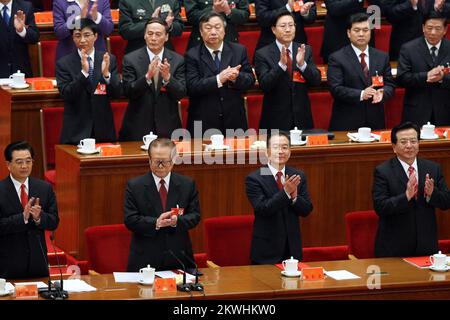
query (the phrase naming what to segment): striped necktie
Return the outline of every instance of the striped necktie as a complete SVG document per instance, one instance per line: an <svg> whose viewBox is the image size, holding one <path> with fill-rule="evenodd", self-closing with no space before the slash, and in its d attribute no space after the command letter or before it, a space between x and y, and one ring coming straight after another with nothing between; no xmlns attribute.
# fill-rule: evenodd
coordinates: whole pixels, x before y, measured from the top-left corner
<svg viewBox="0 0 450 320"><path fill-rule="evenodd" d="M92 58L89 55L87 59L88 60L89 66L89 78L92 84L93 82L94 84L94 70Z"/></svg>
<svg viewBox="0 0 450 320"><path fill-rule="evenodd" d="M9 26L10 18L10 17L8 13L8 8L5 4L2 10L3 12L3 20L7 27Z"/></svg>

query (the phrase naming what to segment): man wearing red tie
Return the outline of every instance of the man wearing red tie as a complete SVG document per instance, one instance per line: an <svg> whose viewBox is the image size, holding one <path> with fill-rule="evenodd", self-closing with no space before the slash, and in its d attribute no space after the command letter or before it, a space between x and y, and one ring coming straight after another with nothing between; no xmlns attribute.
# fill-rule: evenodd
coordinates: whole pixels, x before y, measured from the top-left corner
<svg viewBox="0 0 450 320"><path fill-rule="evenodd" d="M174 158L176 154L175 144L167 138L159 138L151 142L148 151L150 168L151 172L133 179L128 182L125 194L124 216L125 224L132 233L127 271L134 272L148 265L159 270L168 270L181 268L173 255L177 256L188 269L194 267L190 261L194 259L189 234L189 230L195 227L200 222L200 216L198 192L194 181L187 177L171 172L174 165ZM183 213L178 210L172 210L176 208L181 209Z"/></svg>
<svg viewBox="0 0 450 320"><path fill-rule="evenodd" d="M417 157L419 150L419 131L418 126L410 122L406 122L393 128L391 132L392 145L396 156L376 167L374 174L374 180L372 192L374 209L379 217L379 222L375 245L375 256L380 257L394 257L427 256L438 252L438 241L435 208L439 208L443 210L450 208L450 194L439 164L428 160Z"/></svg>
<svg viewBox="0 0 450 320"><path fill-rule="evenodd" d="M10 143L4 151L5 158L10 175L0 182L0 278L6 278L11 279L15 278L40 277L48 276L48 264L46 260L47 252L44 230L55 230L59 222L55 195L50 184L44 181L30 177L33 164L34 152L30 144L25 141Z"/></svg>
<svg viewBox="0 0 450 320"><path fill-rule="evenodd" d="M270 137L267 142L267 148L268 164L253 172L246 179L246 188L247 196L254 209L255 216L251 247L251 260L253 264L276 264L292 256L300 261L302 257L302 242L299 221L299 217L305 217L309 215L313 208L307 189L306 175L300 170L285 165L290 157L290 143L289 136L281 131Z"/></svg>

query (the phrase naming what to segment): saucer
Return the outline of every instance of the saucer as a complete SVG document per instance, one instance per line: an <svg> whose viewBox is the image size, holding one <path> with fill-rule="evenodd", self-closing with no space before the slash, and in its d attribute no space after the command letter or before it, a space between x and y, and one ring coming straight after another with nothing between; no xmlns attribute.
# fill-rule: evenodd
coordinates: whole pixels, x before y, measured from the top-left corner
<svg viewBox="0 0 450 320"><path fill-rule="evenodd" d="M9 295L13 292L6 290L4 291L0 291L0 296L4 296Z"/></svg>
<svg viewBox="0 0 450 320"><path fill-rule="evenodd" d="M423 136L421 133L420 138L420 139L427 140L434 140L439 138L440 137L436 134L435 133L433 137Z"/></svg>
<svg viewBox="0 0 450 320"><path fill-rule="evenodd" d="M446 265L445 267L441 269L440 267L439 269L434 267L435 266L430 266L429 269L433 271L440 272L448 272L446 271L450 270L450 266L448 266Z"/></svg>
<svg viewBox="0 0 450 320"><path fill-rule="evenodd" d="M77 148L77 152L81 154L88 155L89 155L93 154L98 153L100 152L99 148L97 148L94 150L89 151L85 150L82 149L82 148L79 148L78 150Z"/></svg>
<svg viewBox="0 0 450 320"><path fill-rule="evenodd" d="M154 282L144 282L144 281L140 279L139 281L138 279L139 284L143 285L147 285L148 286L153 285Z"/></svg>
<svg viewBox="0 0 450 320"><path fill-rule="evenodd" d="M9 83L9 87L10 87L14 89L24 89L29 88L30 85L27 83L25 83L21 85L15 85L11 83L10 85Z"/></svg>
<svg viewBox="0 0 450 320"><path fill-rule="evenodd" d="M358 133L347 133L347 137L351 138L349 139L355 142L372 142L376 140L374 136L373 138L372 134L371 137L367 139L361 139L358 137Z"/></svg>
<svg viewBox="0 0 450 320"><path fill-rule="evenodd" d="M141 149L145 151L148 151L148 145L147 147L144 143L144 145L141 145L140 148Z"/></svg>
<svg viewBox="0 0 450 320"><path fill-rule="evenodd" d="M228 145L216 146L211 145L207 145L206 148L208 150L228 150L230 147Z"/></svg>
<svg viewBox="0 0 450 320"><path fill-rule="evenodd" d="M300 143L295 143L291 142L291 145L294 146L299 146L306 145L307 141L305 140L301 140Z"/></svg>
<svg viewBox="0 0 450 320"><path fill-rule="evenodd" d="M300 277L301 275L301 271L298 271L294 273L288 273L284 270L282 270L281 273L283 276L288 277Z"/></svg>

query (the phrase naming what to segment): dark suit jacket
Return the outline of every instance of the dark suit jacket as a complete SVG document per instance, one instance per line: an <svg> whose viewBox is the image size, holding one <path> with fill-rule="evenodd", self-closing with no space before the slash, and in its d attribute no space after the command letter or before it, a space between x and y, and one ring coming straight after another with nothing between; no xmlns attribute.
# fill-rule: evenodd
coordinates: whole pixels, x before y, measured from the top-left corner
<svg viewBox="0 0 450 320"><path fill-rule="evenodd" d="M181 254L182 250L193 260L192 246L189 236L189 230L195 227L200 222L200 215L198 193L194 180L172 172L169 184L166 207L166 212L178 204L180 208L184 208L184 215L178 218L177 227L167 227L156 230L156 221L163 211L158 191L151 173L133 179L129 181L126 189L124 210L125 214L125 226L133 233L131 243L127 270L135 272L149 264L158 270L177 269L181 267L167 251L171 249L178 258L182 260L186 267L195 267Z"/></svg>
<svg viewBox="0 0 450 320"><path fill-rule="evenodd" d="M48 271L46 259L47 259L47 251L44 230L54 230L57 228L59 221L55 196L51 186L47 182L29 177L29 198L33 197L39 198L42 211L40 224L36 225L32 218L25 225L23 214L23 208L11 178L9 176L0 182L0 278L12 279L34 277L34 278L48 276ZM39 244L40 241L42 249Z"/></svg>
<svg viewBox="0 0 450 320"><path fill-rule="evenodd" d="M144 39L145 27L146 22L151 19L151 17L156 8L165 4L169 5L174 15L174 18L172 26L169 31L170 37L181 35L184 29L184 25L180 13L181 8L179 0L154 0L155 5L154 8L149 0L120 0L119 5L120 16L119 19L119 33L128 43L125 49L125 53L129 53L145 46L146 44ZM173 47L170 40L166 43L166 47L172 49ZM164 19L167 17L167 12L159 16Z"/></svg>
<svg viewBox="0 0 450 320"><path fill-rule="evenodd" d="M393 158L377 166L374 172L374 180L372 193L374 208L379 217L379 223L375 246L375 256L380 257L394 257L423 256L433 254L438 251L438 241L435 208L446 209L450 208L450 194L441 171L440 165L428 160L417 158L419 182L417 201L414 197L408 202L405 192L407 186L408 178L398 158ZM426 173L435 180L434 190L428 204L424 197L424 187Z"/></svg>
<svg viewBox="0 0 450 320"><path fill-rule="evenodd" d="M329 129L334 131L353 130L367 126L373 129L380 129L385 128L384 102L394 94L395 85L392 78L388 54L369 46L369 78L368 83L366 83L359 59L350 44L345 47L330 55L327 74L329 86L334 99L331 119ZM383 100L377 104L372 104L372 100L364 101L360 101L361 91L372 84L371 77L377 74L383 77L384 83L383 90L384 88Z"/></svg>
<svg viewBox="0 0 450 320"><path fill-rule="evenodd" d="M403 45L399 56L397 78L398 84L406 88L405 94L402 121L410 121L420 126L430 121L439 126L450 125L450 75L445 75L442 83L429 83L426 81L427 77L427 72L434 68L432 59L425 41L424 36ZM437 64L446 66L450 61L450 40L443 39L438 53Z"/></svg>
<svg viewBox="0 0 450 320"><path fill-rule="evenodd" d="M19 0L13 0L12 5L12 10L8 28L6 27L1 12L0 17L0 78L9 78L9 76L19 70L25 73L26 77L32 77L32 70L28 50L28 44L36 44L39 40L39 31L35 24L34 11L30 2ZM27 31L25 37L23 38L18 35L14 27L14 16L18 10L22 10L26 17L25 23Z"/></svg>
<svg viewBox="0 0 450 320"><path fill-rule="evenodd" d="M199 0L184 0L184 5L188 22L192 25L192 29L187 48L190 49L202 43L199 27L200 20L203 15L212 11L213 7L213 0L207 0L203 1ZM237 26L245 24L247 22L250 15L248 0L228 0L232 12L227 16L223 13L221 13L226 21L225 36L225 40L231 42L238 42L239 36Z"/></svg>
<svg viewBox="0 0 450 320"><path fill-rule="evenodd" d="M81 72L81 59L77 51L62 58L57 62L56 69L56 78L59 91L64 100L64 113L63 126L60 141L63 144L78 144L81 139L90 137L94 138L99 142L105 142L116 141L116 137L112 109L111 111L110 99L120 97L121 91L120 79L117 73L115 57L110 54L110 70L111 76L109 85L106 85L107 95L94 94L98 83L106 84L101 71L101 67L104 53L96 50L94 60L94 81L92 85L90 79L85 77Z"/></svg>
<svg viewBox="0 0 450 320"><path fill-rule="evenodd" d="M223 130L227 128L234 129L241 128L247 131L247 122L242 93L253 86L255 79L250 65L248 61L246 49L243 45L230 42L224 42L220 65L220 70L226 69L229 66L234 67L241 64L240 74L234 83L230 82L225 83L222 88L218 88L216 77L217 73L214 61L211 55L203 43L202 44L189 50L185 56L186 62L186 74L187 88L190 101L188 120L188 128L192 135L194 131L194 121L202 121L203 132L208 129L213 128Z"/></svg>
<svg viewBox="0 0 450 320"><path fill-rule="evenodd" d="M257 44L256 49L257 50L275 41L275 37L271 29L274 19L282 12L289 12L286 8L286 1L280 0L255 0L255 10L256 18L261 29L260 37ZM307 43L307 36L304 29L304 24L309 24L314 22L316 18L316 8L314 5L310 10L307 16L303 17L299 12L292 12L296 25L296 34L294 40L295 42L305 44ZM307 0L306 2L312 2L311 0Z"/></svg>
<svg viewBox="0 0 450 320"><path fill-rule="evenodd" d="M301 176L301 182L298 188L298 196L294 205L288 197L283 189L279 191L274 177L267 166L259 169L251 173L246 179L246 188L247 196L253 207L255 216L251 247L251 261L258 264L270 264L279 263L283 258L286 242L289 244L290 254L295 258L301 260L302 256L302 242L299 221L299 216L305 217L309 215L313 208L307 189L307 183L306 178L303 172L294 168L286 167L285 173L290 176L296 174Z"/></svg>
<svg viewBox="0 0 450 320"><path fill-rule="evenodd" d="M148 53L146 47L140 49L126 55L123 61L123 84L125 96L129 98L129 104L125 114L119 136L119 140L141 140L144 135L148 134L152 131L159 136L170 138L173 131L178 128L181 128L181 122L178 110L178 101L186 94L185 73L184 61L183 57L168 49L164 49L163 61L166 57L170 65L171 78L167 85L162 86L162 76L159 76L158 90L155 91L154 84L148 85L145 76L148 70L148 66L150 62Z"/></svg>
<svg viewBox="0 0 450 320"><path fill-rule="evenodd" d="M294 82L287 72L282 69L278 64L280 57L280 51L274 42L257 51L255 55L255 67L260 86L264 93L263 108L259 127L263 129L273 129L288 130L292 129L296 126L303 129L310 129L314 127L309 98L308 95L308 86L318 86L321 81L321 75L313 61L311 46L306 46L305 60L307 67L302 75L307 83ZM299 45L294 42L292 46L292 70L300 72L296 63L296 56Z"/></svg>

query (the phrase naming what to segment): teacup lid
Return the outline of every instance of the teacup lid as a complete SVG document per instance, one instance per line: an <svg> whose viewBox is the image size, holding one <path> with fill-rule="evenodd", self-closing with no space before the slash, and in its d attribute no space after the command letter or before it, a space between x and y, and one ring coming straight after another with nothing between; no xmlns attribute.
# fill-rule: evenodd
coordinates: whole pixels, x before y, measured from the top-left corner
<svg viewBox="0 0 450 320"><path fill-rule="evenodd" d="M149 135L151 139L152 138L156 139L158 136L154 134L153 134L152 130Z"/></svg>
<svg viewBox="0 0 450 320"><path fill-rule="evenodd" d="M439 253L432 255L434 256L441 257L446 256L444 253L443 255L441 251L437 252Z"/></svg>
<svg viewBox="0 0 450 320"><path fill-rule="evenodd" d="M20 70L17 71L17 72L12 75L25 75L23 72L22 74Z"/></svg>
<svg viewBox="0 0 450 320"><path fill-rule="evenodd" d="M428 121L427 124L423 125L422 129L423 128L434 128L435 126Z"/></svg>
<svg viewBox="0 0 450 320"><path fill-rule="evenodd" d="M286 260L286 261L293 262L298 261L298 260L293 258L293 256L291 256L291 258Z"/></svg>
<svg viewBox="0 0 450 320"><path fill-rule="evenodd" d="M296 126L294 129L290 130L290 133L293 134L297 133L300 134L302 133L302 130L298 130L298 129Z"/></svg>

